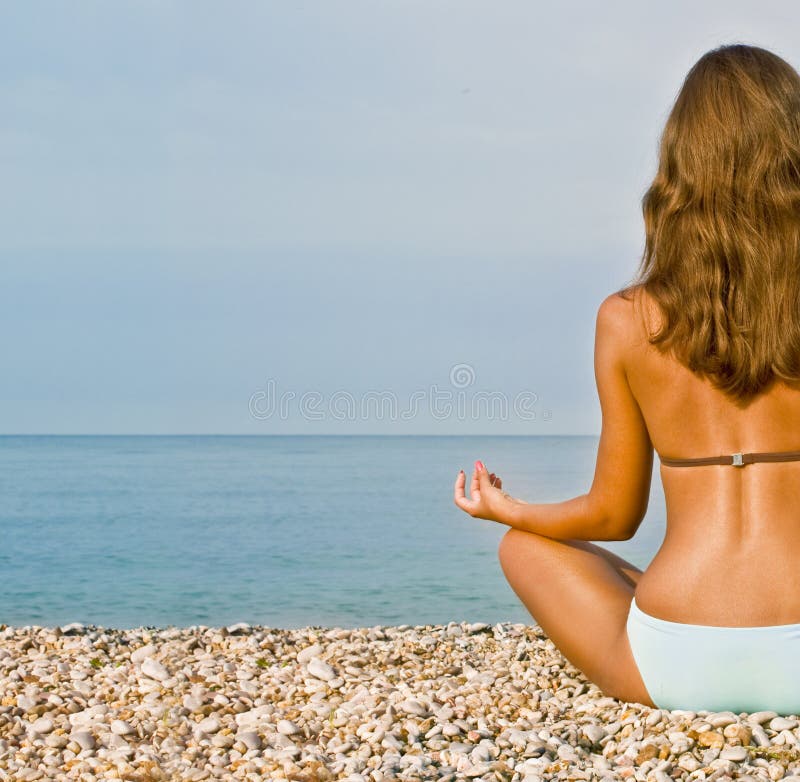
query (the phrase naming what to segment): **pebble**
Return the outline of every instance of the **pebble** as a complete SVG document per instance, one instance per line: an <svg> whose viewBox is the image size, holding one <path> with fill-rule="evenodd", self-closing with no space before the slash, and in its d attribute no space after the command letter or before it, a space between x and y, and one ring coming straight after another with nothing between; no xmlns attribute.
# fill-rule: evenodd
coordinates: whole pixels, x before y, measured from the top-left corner
<svg viewBox="0 0 800 782"><path fill-rule="evenodd" d="M50 733L45 740L45 745L54 748L63 748L69 741L68 737L64 734L56 734Z"/></svg>
<svg viewBox="0 0 800 782"><path fill-rule="evenodd" d="M412 699L408 699L400 703L400 708L408 713L420 716L426 716L428 712L427 708L418 700Z"/></svg>
<svg viewBox="0 0 800 782"><path fill-rule="evenodd" d="M260 736L255 731L245 731L236 735L238 739L245 745L248 750L260 750L262 747L262 741Z"/></svg>
<svg viewBox="0 0 800 782"><path fill-rule="evenodd" d="M314 677L323 680L327 681L335 678L335 671L329 664L316 657L312 657L309 661L307 667L308 672Z"/></svg>
<svg viewBox="0 0 800 782"><path fill-rule="evenodd" d="M155 646L151 644L147 644L138 648L131 653L131 662L135 664L140 664L147 658L155 654L156 650Z"/></svg>
<svg viewBox="0 0 800 782"><path fill-rule="evenodd" d="M709 715L706 719L710 727L725 727L738 721L737 715L730 711L720 712Z"/></svg>
<svg viewBox="0 0 800 782"><path fill-rule="evenodd" d="M607 735L606 730L601 725L591 724L583 727L582 730L592 743L598 743Z"/></svg>
<svg viewBox="0 0 800 782"><path fill-rule="evenodd" d="M135 729L127 721L116 719L111 722L110 728L112 732L117 735L123 736L131 734L135 732Z"/></svg>
<svg viewBox="0 0 800 782"><path fill-rule="evenodd" d="M748 716L748 721L753 723L762 724L775 718L778 716L776 712L772 711L760 711L751 713Z"/></svg>
<svg viewBox="0 0 800 782"><path fill-rule="evenodd" d="M789 730L796 727L798 724L798 719L788 719L784 717L776 717L769 721L769 725L770 729L777 731Z"/></svg>
<svg viewBox="0 0 800 782"><path fill-rule="evenodd" d="M770 745L770 739L763 727L759 724L754 724L751 730L753 744L762 747L766 747Z"/></svg>
<svg viewBox="0 0 800 782"><path fill-rule="evenodd" d="M204 733L210 734L219 731L222 726L216 716L210 716L198 722L197 728Z"/></svg>
<svg viewBox="0 0 800 782"><path fill-rule="evenodd" d="M289 720L283 719L278 721L277 726L277 731L284 735L290 736L301 732L300 728L293 722Z"/></svg>
<svg viewBox="0 0 800 782"><path fill-rule="evenodd" d="M93 734L89 731L85 730L70 733L70 739L79 745L82 750L90 750L95 748L96 744Z"/></svg>
<svg viewBox="0 0 800 782"><path fill-rule="evenodd" d="M742 746L736 746L732 747L726 747L722 749L719 756L721 759L739 762L747 759L749 754L747 749Z"/></svg>
<svg viewBox="0 0 800 782"><path fill-rule="evenodd" d="M462 729L458 726L452 723L445 723L441 728L441 732L443 736L450 737L458 736L462 734Z"/></svg>
<svg viewBox="0 0 800 782"><path fill-rule="evenodd" d="M301 664L305 664L313 658L318 656L323 653L324 649L320 644L312 644L298 652L297 657L297 662Z"/></svg>
<svg viewBox="0 0 800 782"><path fill-rule="evenodd" d="M190 694L185 694L182 700L182 705L191 712L195 712L200 711L203 705L203 700L200 698Z"/></svg>
<svg viewBox="0 0 800 782"><path fill-rule="evenodd" d="M54 722L48 717L40 717L33 722L31 726L36 733L43 734L49 734L54 728Z"/></svg>
<svg viewBox="0 0 800 782"><path fill-rule="evenodd" d="M169 674L164 665L150 657L146 657L142 663L141 666L142 673L155 680L163 681L169 678Z"/></svg>

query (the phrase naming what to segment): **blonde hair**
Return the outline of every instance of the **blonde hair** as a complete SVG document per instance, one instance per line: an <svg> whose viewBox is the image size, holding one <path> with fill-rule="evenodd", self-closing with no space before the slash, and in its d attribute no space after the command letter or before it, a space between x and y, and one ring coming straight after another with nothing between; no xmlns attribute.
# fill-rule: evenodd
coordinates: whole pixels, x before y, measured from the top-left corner
<svg viewBox="0 0 800 782"><path fill-rule="evenodd" d="M671 351L675 358L741 404L746 404L779 379L791 384L800 380L800 75L785 60L761 47L737 44L718 47L704 54L689 71L662 131L657 174L642 199L646 244L634 282L617 291L626 298L637 288L643 288L656 301L663 316L663 328L647 339L662 352Z"/></svg>

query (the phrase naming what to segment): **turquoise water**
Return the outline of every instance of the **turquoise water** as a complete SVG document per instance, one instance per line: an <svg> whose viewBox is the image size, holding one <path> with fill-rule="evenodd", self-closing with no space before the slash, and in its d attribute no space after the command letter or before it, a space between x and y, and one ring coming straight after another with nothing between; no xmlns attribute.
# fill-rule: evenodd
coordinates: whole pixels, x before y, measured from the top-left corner
<svg viewBox="0 0 800 782"><path fill-rule="evenodd" d="M108 627L222 625L243 621L276 627L446 623L451 620L532 622L503 577L496 554L505 525L469 517L453 504L452 484L460 467L469 473L478 458L503 478L507 492L531 502L557 502L586 492L592 483L597 437L213 436L0 436L0 623L58 625L76 621ZM648 516L633 541L602 543L642 568L652 559L664 535L663 493L656 473Z"/></svg>

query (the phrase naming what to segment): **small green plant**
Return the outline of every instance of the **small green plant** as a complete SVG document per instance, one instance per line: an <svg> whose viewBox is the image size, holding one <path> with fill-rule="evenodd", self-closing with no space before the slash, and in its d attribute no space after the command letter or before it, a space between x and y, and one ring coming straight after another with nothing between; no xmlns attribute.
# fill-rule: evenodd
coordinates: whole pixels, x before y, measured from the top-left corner
<svg viewBox="0 0 800 782"><path fill-rule="evenodd" d="M261 668L267 668L268 664L265 658L261 657L256 660L256 665Z"/></svg>
<svg viewBox="0 0 800 782"><path fill-rule="evenodd" d="M90 664L93 668L98 669L102 667L102 663L99 658L95 657L90 660Z"/></svg>

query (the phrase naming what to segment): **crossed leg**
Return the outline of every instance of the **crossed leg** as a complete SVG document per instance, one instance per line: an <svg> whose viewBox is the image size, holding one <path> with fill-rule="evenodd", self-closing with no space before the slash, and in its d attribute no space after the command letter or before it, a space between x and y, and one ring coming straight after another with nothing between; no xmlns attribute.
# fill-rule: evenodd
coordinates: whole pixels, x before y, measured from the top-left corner
<svg viewBox="0 0 800 782"><path fill-rule="evenodd" d="M504 573L511 587L546 634L567 659L606 694L624 701L656 707L647 691L632 654L627 634L626 623L635 588L642 571L619 556L589 541L575 540L557 540L511 527L500 541L499 558Z"/></svg>

